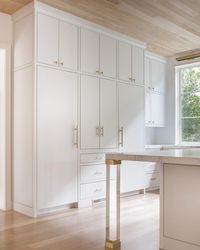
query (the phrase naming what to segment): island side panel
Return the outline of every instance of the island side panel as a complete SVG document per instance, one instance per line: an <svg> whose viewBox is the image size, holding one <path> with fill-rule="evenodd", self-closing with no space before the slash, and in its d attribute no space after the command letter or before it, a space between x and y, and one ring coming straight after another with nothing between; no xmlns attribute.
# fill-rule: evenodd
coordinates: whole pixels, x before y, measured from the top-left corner
<svg viewBox="0 0 200 250"><path fill-rule="evenodd" d="M163 177L163 199L163 225L164 241L163 248L167 250L200 250L200 183L200 166L184 165L168 164L164 164Z"/></svg>

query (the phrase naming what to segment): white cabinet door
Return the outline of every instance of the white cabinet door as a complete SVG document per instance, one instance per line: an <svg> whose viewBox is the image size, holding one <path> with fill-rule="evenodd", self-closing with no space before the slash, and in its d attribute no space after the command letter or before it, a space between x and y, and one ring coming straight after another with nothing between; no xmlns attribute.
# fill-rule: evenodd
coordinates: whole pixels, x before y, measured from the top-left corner
<svg viewBox="0 0 200 250"><path fill-rule="evenodd" d="M120 128L123 128L123 147L119 150L122 152L128 152L139 151L144 150L145 133L144 124L144 91L143 87L136 86L124 84L119 84L119 124ZM143 164L136 162L123 162L121 169L121 193L129 192L144 188L145 178L145 167Z"/></svg>
<svg viewBox="0 0 200 250"><path fill-rule="evenodd" d="M37 113L38 117L37 122L37 174L37 179L38 209L43 209L67 204L72 203L77 201L77 149L73 146L74 138L74 129L77 125L77 75L75 74L43 67L38 67L38 87L37 94L38 98Z"/></svg>
<svg viewBox="0 0 200 250"><path fill-rule="evenodd" d="M99 130L98 132L99 124L99 78L95 77L82 75L81 78L81 132L81 147L82 149L86 149L99 148L99 134L98 136Z"/></svg>
<svg viewBox="0 0 200 250"><path fill-rule="evenodd" d="M141 48L134 46L132 46L132 76L133 82L139 84L144 85L144 50Z"/></svg>
<svg viewBox="0 0 200 250"><path fill-rule="evenodd" d="M165 96L161 94L153 93L152 91L151 96L151 119L153 126L164 126L165 124Z"/></svg>
<svg viewBox="0 0 200 250"><path fill-rule="evenodd" d="M132 72L131 60L132 54L131 56L132 46L130 44L120 41L119 42L118 54L119 53L118 63L119 79L122 80L126 81L130 81L130 80L132 76L131 70Z"/></svg>
<svg viewBox="0 0 200 250"><path fill-rule="evenodd" d="M151 83L150 74L150 59L147 57L145 57L145 84L147 88L150 88Z"/></svg>
<svg viewBox="0 0 200 250"><path fill-rule="evenodd" d="M151 62L151 85L154 91L162 93L166 92L165 91L165 81L166 81L165 77L166 71L165 67L166 67L165 63L155 60L152 59Z"/></svg>
<svg viewBox="0 0 200 250"><path fill-rule="evenodd" d="M116 40L112 38L105 35L100 35L100 71L103 76L111 77L112 78L116 78Z"/></svg>
<svg viewBox="0 0 200 250"><path fill-rule="evenodd" d="M100 123L101 131L100 144L100 148L117 148L117 93L116 82L114 81L102 79L100 81Z"/></svg>
<svg viewBox="0 0 200 250"><path fill-rule="evenodd" d="M59 26L59 21L55 18L47 16L42 14L38 14L38 52L37 50L38 56L38 61L42 63L50 64L55 66L58 65L58 48L59 44L58 40Z"/></svg>
<svg viewBox="0 0 200 250"><path fill-rule="evenodd" d="M99 33L83 28L81 30L81 71L84 72L95 74L97 70L98 72L99 70Z"/></svg>
<svg viewBox="0 0 200 250"><path fill-rule="evenodd" d="M145 95L145 123L147 126L151 126L152 125L151 116L151 92L148 90L146 90Z"/></svg>
<svg viewBox="0 0 200 250"><path fill-rule="evenodd" d="M61 21L60 24L60 30L59 35L60 33L59 46L59 62L61 67L65 67L69 69L77 70L78 52L78 27L72 24L71 24Z"/></svg>
<svg viewBox="0 0 200 250"><path fill-rule="evenodd" d="M123 146L121 149L122 151L127 152L142 150L144 149L144 115L145 117L144 108L145 103L144 100L144 88L142 87L124 84L119 83L119 128L123 127Z"/></svg>

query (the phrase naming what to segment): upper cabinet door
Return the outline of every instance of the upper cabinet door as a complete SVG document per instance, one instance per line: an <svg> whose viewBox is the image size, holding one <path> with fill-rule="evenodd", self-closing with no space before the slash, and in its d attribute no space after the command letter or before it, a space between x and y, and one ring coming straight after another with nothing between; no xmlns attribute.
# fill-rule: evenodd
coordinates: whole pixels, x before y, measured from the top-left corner
<svg viewBox="0 0 200 250"><path fill-rule="evenodd" d="M99 148L99 78L91 76L82 75L81 78L81 132L81 148L84 149L94 149Z"/></svg>
<svg viewBox="0 0 200 250"><path fill-rule="evenodd" d="M141 48L134 46L132 48L132 77L133 83L144 85L144 50Z"/></svg>
<svg viewBox="0 0 200 250"><path fill-rule="evenodd" d="M116 78L116 40L110 37L104 35L100 35L100 74L107 77Z"/></svg>
<svg viewBox="0 0 200 250"><path fill-rule="evenodd" d="M63 67L70 69L77 70L78 54L78 27L72 24L71 24L61 21L60 24L60 35L59 44L60 42L59 51L59 64L62 68Z"/></svg>
<svg viewBox="0 0 200 250"><path fill-rule="evenodd" d="M58 40L59 28L59 21L55 18L47 16L42 14L38 14L38 61L42 63L44 63L55 66L58 65L58 48L59 44Z"/></svg>
<svg viewBox="0 0 200 250"><path fill-rule="evenodd" d="M83 28L81 30L81 71L83 72L95 74L99 74L99 33Z"/></svg>
<svg viewBox="0 0 200 250"><path fill-rule="evenodd" d="M152 59L151 62L151 84L152 90L162 93L166 92L165 91L165 87L166 67L165 63L155 60Z"/></svg>
<svg viewBox="0 0 200 250"><path fill-rule="evenodd" d="M145 57L145 84L148 88L149 90L150 88L150 83L151 85L150 80L150 59L147 57Z"/></svg>
<svg viewBox="0 0 200 250"><path fill-rule="evenodd" d="M109 149L114 148L112 149L117 148L117 95L116 82L111 80L101 79L100 82L100 148Z"/></svg>
<svg viewBox="0 0 200 250"><path fill-rule="evenodd" d="M165 126L165 113L166 115L165 108L165 96L161 94L151 92L151 118L152 126L158 127L162 127Z"/></svg>
<svg viewBox="0 0 200 250"><path fill-rule="evenodd" d="M150 126L152 125L151 116L151 93L149 89L145 91L145 122L146 126Z"/></svg>
<svg viewBox="0 0 200 250"><path fill-rule="evenodd" d="M130 44L120 41L119 42L119 51L118 49L119 56L118 61L119 59L118 65L119 75L119 79L122 80L127 81L131 81L132 75L131 70L132 72L131 59L132 55L131 57L132 46Z"/></svg>

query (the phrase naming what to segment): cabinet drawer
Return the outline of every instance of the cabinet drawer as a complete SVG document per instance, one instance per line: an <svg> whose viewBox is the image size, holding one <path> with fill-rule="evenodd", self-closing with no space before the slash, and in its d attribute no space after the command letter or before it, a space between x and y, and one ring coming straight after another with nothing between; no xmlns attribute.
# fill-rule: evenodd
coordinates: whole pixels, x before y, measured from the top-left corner
<svg viewBox="0 0 200 250"><path fill-rule="evenodd" d="M84 184L81 184L81 199L86 199L91 198L96 199L105 198L106 194L106 182L104 181L100 182Z"/></svg>
<svg viewBox="0 0 200 250"><path fill-rule="evenodd" d="M93 181L98 180L105 179L106 177L106 166L102 164L103 165L89 165L81 166L81 182Z"/></svg>
<svg viewBox="0 0 200 250"><path fill-rule="evenodd" d="M160 165L155 163L151 163L147 165L146 169L146 173L148 173L159 172L160 170Z"/></svg>
<svg viewBox="0 0 200 250"><path fill-rule="evenodd" d="M148 173L147 175L146 173L145 180L145 188L155 187L159 186L160 182L160 173Z"/></svg>
<svg viewBox="0 0 200 250"><path fill-rule="evenodd" d="M80 158L80 162L82 163L86 163L99 162L105 162L105 154L81 154Z"/></svg>

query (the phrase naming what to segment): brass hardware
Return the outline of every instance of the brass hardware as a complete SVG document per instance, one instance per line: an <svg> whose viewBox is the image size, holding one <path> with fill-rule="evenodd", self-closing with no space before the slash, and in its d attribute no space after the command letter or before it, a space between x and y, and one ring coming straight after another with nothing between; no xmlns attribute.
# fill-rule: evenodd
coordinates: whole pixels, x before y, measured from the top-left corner
<svg viewBox="0 0 200 250"><path fill-rule="evenodd" d="M100 127L98 127L100 126L96 127L96 136L100 137Z"/></svg>
<svg viewBox="0 0 200 250"><path fill-rule="evenodd" d="M104 127L100 127L100 136L102 136L103 138L104 134Z"/></svg>
<svg viewBox="0 0 200 250"><path fill-rule="evenodd" d="M132 81L132 78L130 76L129 80Z"/></svg>
<svg viewBox="0 0 200 250"><path fill-rule="evenodd" d="M98 70L95 71L97 72L95 73L100 74L100 71Z"/></svg>
<svg viewBox="0 0 200 250"><path fill-rule="evenodd" d="M117 160L107 159L105 161L106 165L120 165L121 164L121 160Z"/></svg>
<svg viewBox="0 0 200 250"><path fill-rule="evenodd" d="M135 79L131 79L135 82L137 80Z"/></svg>
<svg viewBox="0 0 200 250"><path fill-rule="evenodd" d="M58 63L58 61L54 61L53 63L57 65Z"/></svg>
<svg viewBox="0 0 200 250"><path fill-rule="evenodd" d="M63 66L65 64L62 62L60 62L60 65Z"/></svg>
<svg viewBox="0 0 200 250"><path fill-rule="evenodd" d="M152 90L154 91L155 89L153 86Z"/></svg>
<svg viewBox="0 0 200 250"><path fill-rule="evenodd" d="M74 145L77 149L78 148L78 126L74 128Z"/></svg>
<svg viewBox="0 0 200 250"><path fill-rule="evenodd" d="M196 53L188 55L183 56L176 58L177 61L181 61L194 59L200 57L200 52Z"/></svg>
<svg viewBox="0 0 200 250"><path fill-rule="evenodd" d="M123 147L123 136L124 130L123 132L123 128L122 126L119 130L119 146Z"/></svg>
<svg viewBox="0 0 200 250"><path fill-rule="evenodd" d="M103 75L103 71L102 71L99 73Z"/></svg>
<svg viewBox="0 0 200 250"><path fill-rule="evenodd" d="M121 245L121 242L118 240L115 241L107 240L105 244L105 248L108 249L120 249Z"/></svg>

